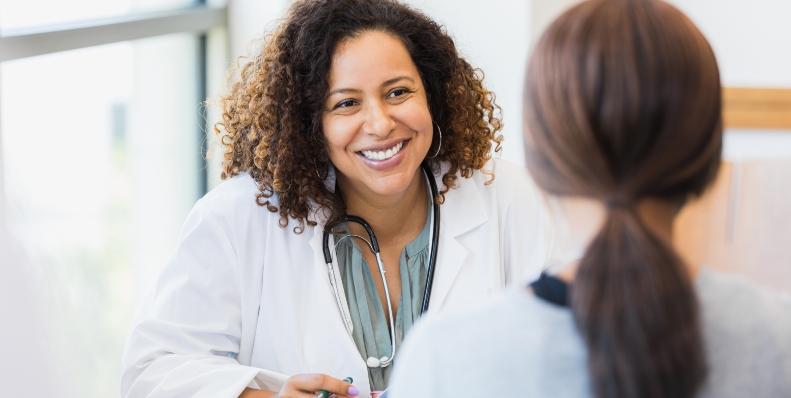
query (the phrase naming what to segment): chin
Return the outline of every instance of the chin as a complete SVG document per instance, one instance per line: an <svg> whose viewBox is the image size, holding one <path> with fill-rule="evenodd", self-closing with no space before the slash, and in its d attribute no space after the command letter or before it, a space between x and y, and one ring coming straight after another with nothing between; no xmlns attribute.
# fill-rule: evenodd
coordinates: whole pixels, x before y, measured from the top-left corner
<svg viewBox="0 0 791 398"><path fill-rule="evenodd" d="M415 175L414 171L405 171L377 178L374 179L369 186L372 191L380 195L387 196L396 195L405 191L409 186L412 181L413 176Z"/></svg>

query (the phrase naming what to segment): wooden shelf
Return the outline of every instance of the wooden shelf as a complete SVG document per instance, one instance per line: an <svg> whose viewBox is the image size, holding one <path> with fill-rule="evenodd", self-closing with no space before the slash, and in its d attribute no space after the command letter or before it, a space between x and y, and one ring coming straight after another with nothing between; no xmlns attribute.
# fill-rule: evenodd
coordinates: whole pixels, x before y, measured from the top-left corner
<svg viewBox="0 0 791 398"><path fill-rule="evenodd" d="M726 128L791 129L791 89L743 88L731 88L723 88L723 112L724 124Z"/></svg>

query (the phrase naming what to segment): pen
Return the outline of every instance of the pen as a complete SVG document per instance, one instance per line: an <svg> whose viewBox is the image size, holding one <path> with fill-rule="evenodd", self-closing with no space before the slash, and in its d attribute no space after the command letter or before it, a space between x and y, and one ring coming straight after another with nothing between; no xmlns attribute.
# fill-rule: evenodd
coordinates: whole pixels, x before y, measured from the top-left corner
<svg viewBox="0 0 791 398"><path fill-rule="evenodd" d="M327 398L331 395L328 391L324 390L320 390L314 397L315 398ZM343 381L349 383L353 383L353 379L352 377L348 377L344 379L343 380Z"/></svg>

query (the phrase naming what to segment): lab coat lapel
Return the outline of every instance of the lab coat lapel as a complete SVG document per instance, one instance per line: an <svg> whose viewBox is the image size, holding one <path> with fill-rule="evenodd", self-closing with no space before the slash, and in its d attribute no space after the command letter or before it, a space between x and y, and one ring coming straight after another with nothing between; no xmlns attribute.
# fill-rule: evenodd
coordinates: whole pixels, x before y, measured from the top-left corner
<svg viewBox="0 0 791 398"><path fill-rule="evenodd" d="M327 214L321 212L315 203L311 203L312 210L318 219L318 225L313 228L314 234L309 243L314 252L315 263L320 267L322 272L327 273L323 247L323 237L324 227L327 221ZM350 313L340 273L335 250L331 250L334 273L341 299L341 303L346 314ZM327 177L322 181L329 190L334 192L336 181L336 176L334 167L331 163L328 168ZM330 235L328 245L331 249L335 247L335 241L334 236ZM343 316L334 305L339 319L343 320ZM327 275L326 282L332 292L331 284ZM348 332L344 334L348 335ZM345 326L344 331L346 332Z"/></svg>
<svg viewBox="0 0 791 398"><path fill-rule="evenodd" d="M323 248L323 223L313 228L313 235L309 242L314 254L314 266L316 271L322 275L319 279L324 286L317 287L325 304L323 308L331 315L327 317L329 321L324 324L320 330L313 330L308 333L331 334L331 341L340 347L339 356L328 357L321 355L311 356L309 369L312 374L316 372L332 374L336 376L353 376L355 380L359 380L357 385L361 390L362 396L369 394L368 372L365 362L360 356L354 341L345 328L342 316L338 309L327 273L327 267L324 259ZM335 275L344 311L349 314L349 310L334 251L332 250ZM330 235L329 246L334 248L334 238ZM349 372L350 367L354 372Z"/></svg>
<svg viewBox="0 0 791 398"><path fill-rule="evenodd" d="M314 258L320 259L315 262L317 265L326 276L327 272L327 267L324 259L323 244L323 233L324 227L321 225L317 225L314 229L314 234L309 243L314 252ZM344 288L340 274L334 250L332 251L333 268L337 285L341 299L341 303L346 314L350 314ZM334 247L334 236L329 236L329 247ZM331 293L332 291L331 284L328 275L325 279ZM343 319L342 315L338 312L337 305L334 305L337 315L341 319ZM344 326L345 335L349 335Z"/></svg>
<svg viewBox="0 0 791 398"><path fill-rule="evenodd" d="M447 296L468 255L468 251L459 240L461 236L489 220L484 202L473 180L461 177L457 181L458 187L446 192L445 201L440 207L441 217L438 256L428 313L434 313L439 309ZM436 180L440 183L442 174L446 171L444 166L439 174L435 175Z"/></svg>

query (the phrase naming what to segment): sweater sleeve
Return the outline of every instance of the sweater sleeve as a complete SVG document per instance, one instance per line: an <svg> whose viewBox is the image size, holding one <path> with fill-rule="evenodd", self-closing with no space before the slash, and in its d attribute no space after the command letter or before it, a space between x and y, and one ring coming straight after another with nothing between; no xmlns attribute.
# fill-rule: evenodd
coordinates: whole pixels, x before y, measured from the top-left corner
<svg viewBox="0 0 791 398"><path fill-rule="evenodd" d="M440 365L435 361L439 358L434 350L436 338L433 333L431 328L426 328L426 321L420 321L413 329L409 337L402 346L391 379L390 386L387 391L388 398L431 398L443 396L439 376Z"/></svg>

